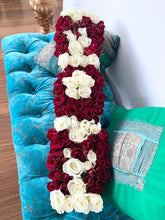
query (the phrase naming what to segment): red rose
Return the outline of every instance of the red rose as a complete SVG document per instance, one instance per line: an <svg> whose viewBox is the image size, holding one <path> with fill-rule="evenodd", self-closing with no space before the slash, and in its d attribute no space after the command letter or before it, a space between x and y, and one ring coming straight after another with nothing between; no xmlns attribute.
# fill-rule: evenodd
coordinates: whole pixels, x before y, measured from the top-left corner
<svg viewBox="0 0 165 220"><path fill-rule="evenodd" d="M77 110L74 105L70 104L68 104L67 106L66 104L65 113L70 116L75 115L76 115L77 111Z"/></svg>
<svg viewBox="0 0 165 220"><path fill-rule="evenodd" d="M78 112L77 111L76 116L78 121L82 121L84 119L84 115L82 111Z"/></svg>
<svg viewBox="0 0 165 220"><path fill-rule="evenodd" d="M57 132L55 128L51 128L50 130L49 128L47 135L47 139L50 141L54 140L57 136Z"/></svg>
<svg viewBox="0 0 165 220"><path fill-rule="evenodd" d="M96 149L95 153L98 159L99 158L103 158L105 154L105 151L101 149Z"/></svg>
<svg viewBox="0 0 165 220"><path fill-rule="evenodd" d="M83 101L82 100L78 100L77 102L76 100L76 109L79 111L83 110L84 104L83 106Z"/></svg>
<svg viewBox="0 0 165 220"><path fill-rule="evenodd" d="M62 181L66 184L70 181L68 180L72 180L74 178L65 173L62 173L61 176Z"/></svg>
<svg viewBox="0 0 165 220"><path fill-rule="evenodd" d="M105 86L104 79L101 77L97 77L96 83L97 83L103 87Z"/></svg>
<svg viewBox="0 0 165 220"><path fill-rule="evenodd" d="M99 181L104 183L110 180L110 172L105 170L106 169L98 168L97 171L97 175L96 173L97 177L97 178Z"/></svg>
<svg viewBox="0 0 165 220"><path fill-rule="evenodd" d="M56 117L63 117L61 116L65 115L65 113L60 111L55 111L56 115Z"/></svg>
<svg viewBox="0 0 165 220"><path fill-rule="evenodd" d="M64 69L66 73L71 74L69 75L67 76L71 76L73 71L74 71L74 67L70 65L69 65Z"/></svg>
<svg viewBox="0 0 165 220"><path fill-rule="evenodd" d="M87 74L92 76L95 75L96 69L94 65L89 64L89 65L86 66L84 70Z"/></svg>
<svg viewBox="0 0 165 220"><path fill-rule="evenodd" d="M105 168L106 166L106 161L104 159L100 159L98 158L96 162L96 165L100 168Z"/></svg>
<svg viewBox="0 0 165 220"><path fill-rule="evenodd" d="M104 106L104 102L100 102L94 101L93 104L93 108L96 108L94 107L99 108L103 108Z"/></svg>
<svg viewBox="0 0 165 220"><path fill-rule="evenodd" d="M61 26L63 23L63 16L60 16L57 21L56 26L57 28L57 26Z"/></svg>
<svg viewBox="0 0 165 220"><path fill-rule="evenodd" d="M60 186L60 182L56 181L51 181L53 182L48 182L47 185L47 187L50 192L54 190L58 190Z"/></svg>
<svg viewBox="0 0 165 220"><path fill-rule="evenodd" d="M60 25L56 27L56 32L61 33L63 33L65 31L63 26L61 25Z"/></svg>
<svg viewBox="0 0 165 220"><path fill-rule="evenodd" d="M60 186L60 188L61 192L65 195L69 195L70 194L68 190L67 185L64 183L63 182Z"/></svg>
<svg viewBox="0 0 165 220"><path fill-rule="evenodd" d="M110 166L110 161L108 155L107 155L104 159L106 166L105 164L105 168L108 168L109 170Z"/></svg>
<svg viewBox="0 0 165 220"><path fill-rule="evenodd" d="M92 170L91 168L88 172L89 175L94 176L96 175L96 170L92 168Z"/></svg>
<svg viewBox="0 0 165 220"><path fill-rule="evenodd" d="M103 21L99 21L98 25L97 23L98 28L104 29L105 27L105 26Z"/></svg>
<svg viewBox="0 0 165 220"><path fill-rule="evenodd" d="M96 101L100 102L105 101L106 97L107 96L103 93L102 93L99 92L95 94L94 97L91 98L95 101Z"/></svg>
<svg viewBox="0 0 165 220"><path fill-rule="evenodd" d="M83 149L88 150L88 151L94 148L94 143L87 140L84 140L82 143L82 145Z"/></svg>
<svg viewBox="0 0 165 220"><path fill-rule="evenodd" d="M65 89L66 87L64 85L60 84L56 83L58 84L55 84L53 91L54 94L60 95L64 95L65 93Z"/></svg>
<svg viewBox="0 0 165 220"><path fill-rule="evenodd" d="M90 176L86 176L85 178L84 176L83 182L88 185L86 187L88 188L93 186L94 184L95 186L95 179L94 178Z"/></svg>
<svg viewBox="0 0 165 220"><path fill-rule="evenodd" d="M54 169L57 165L57 161L49 155L48 155L46 167L50 170Z"/></svg>
<svg viewBox="0 0 165 220"><path fill-rule="evenodd" d="M83 99L83 101L84 107L91 107L92 106L92 102L91 98L85 98L87 99Z"/></svg>
<svg viewBox="0 0 165 220"><path fill-rule="evenodd" d="M67 104L75 105L76 104L76 100L73 98L67 97L67 98L66 102L67 100Z"/></svg>
<svg viewBox="0 0 165 220"><path fill-rule="evenodd" d="M76 148L75 147L75 143L71 141L70 145L68 146L72 149Z"/></svg>
<svg viewBox="0 0 165 220"><path fill-rule="evenodd" d="M90 150L83 149L83 155L86 157L89 151Z"/></svg>
<svg viewBox="0 0 165 220"><path fill-rule="evenodd" d="M68 39L67 41L67 35L63 33L57 32L56 32L54 36L54 39L53 39L57 44L64 43L66 41L67 43Z"/></svg>
<svg viewBox="0 0 165 220"><path fill-rule="evenodd" d="M67 158L63 157L61 161L63 162L61 163L65 163L67 160Z"/></svg>
<svg viewBox="0 0 165 220"><path fill-rule="evenodd" d="M86 55L90 55L96 52L98 46L96 42L92 42L92 43L89 47L85 47L84 50Z"/></svg>
<svg viewBox="0 0 165 220"><path fill-rule="evenodd" d="M92 24L93 24L91 19L89 17L83 16L82 18L82 22L81 23L82 27L87 27L85 28L91 29L92 28Z"/></svg>
<svg viewBox="0 0 165 220"><path fill-rule="evenodd" d="M68 51L68 43L63 44L62 45L60 44L56 44L55 49L54 55L57 57L59 57L60 54L67 53Z"/></svg>
<svg viewBox="0 0 165 220"><path fill-rule="evenodd" d="M94 115L94 113L90 107L88 107L84 108L85 119L86 118L88 120L92 120Z"/></svg>
<svg viewBox="0 0 165 220"><path fill-rule="evenodd" d="M93 134L89 136L88 139L90 142L97 143L99 142L99 138L97 134Z"/></svg>
<svg viewBox="0 0 165 220"><path fill-rule="evenodd" d="M103 113L103 109L98 106L99 107L93 106L92 109L95 114L99 116L101 116Z"/></svg>
<svg viewBox="0 0 165 220"><path fill-rule="evenodd" d="M51 170L49 173L48 177L53 180L56 181L60 181L61 175L61 174L57 169L55 170Z"/></svg>
<svg viewBox="0 0 165 220"><path fill-rule="evenodd" d="M95 115L93 118L94 119L96 124L100 121L99 117Z"/></svg>
<svg viewBox="0 0 165 220"><path fill-rule="evenodd" d="M81 149L74 148L71 153L71 157L74 158L76 158L83 162L85 161L85 158Z"/></svg>
<svg viewBox="0 0 165 220"><path fill-rule="evenodd" d="M100 137L103 141L104 140L109 138L109 135L107 131L103 128L102 128L100 132L98 133L99 139Z"/></svg>
<svg viewBox="0 0 165 220"><path fill-rule="evenodd" d="M94 88L93 86L92 89L92 96L93 100L96 98L94 97L97 92L101 92L102 94L103 90L103 86L101 85L95 84Z"/></svg>
<svg viewBox="0 0 165 220"><path fill-rule="evenodd" d="M103 193L104 189L103 190L104 184L100 184L102 185L95 185L91 186L88 190L88 192L92 193L101 194Z"/></svg>
<svg viewBox="0 0 165 220"><path fill-rule="evenodd" d="M56 106L56 105L59 106L65 103L65 97L61 95L56 96L53 100L53 104Z"/></svg>

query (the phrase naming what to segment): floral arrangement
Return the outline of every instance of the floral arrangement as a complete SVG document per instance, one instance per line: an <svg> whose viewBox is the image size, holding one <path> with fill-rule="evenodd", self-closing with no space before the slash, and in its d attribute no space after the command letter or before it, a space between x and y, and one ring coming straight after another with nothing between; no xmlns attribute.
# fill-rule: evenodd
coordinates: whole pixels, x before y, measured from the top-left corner
<svg viewBox="0 0 165 220"><path fill-rule="evenodd" d="M105 129L101 128L100 120L99 116L103 114L104 102L106 97L103 92L104 82L102 74L99 71L99 58L102 52L101 47L104 40L104 22L99 20L95 15L87 13L84 9L80 11L78 8L73 8L73 11L67 10L62 11L56 25L56 32L54 38L55 44L55 54L58 58L58 64L63 71L57 75L58 78L54 84L54 89L53 91L56 96L53 101L55 108L56 118L54 122L54 128L49 130L47 136L50 143L50 149L47 161L47 167L50 171L48 177L52 180L47 186L50 193L51 206L60 214L74 211L88 214L90 210L97 213L103 210L103 201L101 195L105 182L109 181L110 175L108 169L110 166L108 155L109 148L108 141L109 136Z"/></svg>

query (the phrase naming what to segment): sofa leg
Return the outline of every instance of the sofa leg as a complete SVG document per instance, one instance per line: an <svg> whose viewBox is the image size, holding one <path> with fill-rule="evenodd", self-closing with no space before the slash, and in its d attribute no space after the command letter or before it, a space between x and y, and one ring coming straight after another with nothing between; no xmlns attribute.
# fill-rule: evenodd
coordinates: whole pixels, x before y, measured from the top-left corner
<svg viewBox="0 0 165 220"><path fill-rule="evenodd" d="M40 26L39 33L46 34L53 31L51 28L54 23L55 17L55 12L57 5L57 1L55 0L29 0L29 4L33 11L35 16L36 21Z"/></svg>

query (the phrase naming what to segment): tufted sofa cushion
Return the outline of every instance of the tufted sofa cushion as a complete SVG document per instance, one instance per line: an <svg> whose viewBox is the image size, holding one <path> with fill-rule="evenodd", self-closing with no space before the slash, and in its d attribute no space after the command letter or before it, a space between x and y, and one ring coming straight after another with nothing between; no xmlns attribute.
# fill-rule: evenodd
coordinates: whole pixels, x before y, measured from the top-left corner
<svg viewBox="0 0 165 220"><path fill-rule="evenodd" d="M47 35L43 35L35 33L31 33L27 34L19 34L6 37L2 41L2 46L3 50L7 81L7 88L11 118L13 140L17 161L19 177L21 204L22 202L22 212L24 220L47 219L111 219L111 215L113 215L115 220L119 215L121 219L127 219L129 218L111 206L105 203L103 212L100 214L91 213L87 216L83 214L75 213L74 212L60 216L50 206L49 192L46 186L49 181L48 174L48 170L46 167L46 162L49 149L49 143L46 136L49 129L53 127L53 123L55 116L53 102L53 84L56 79L53 73L47 71L35 63L35 58L44 46L48 44L53 38L53 32ZM112 93L107 83L104 90L107 96L107 99L105 103L105 112L101 119L102 126L106 128L109 126L108 122L112 111L115 105Z"/></svg>

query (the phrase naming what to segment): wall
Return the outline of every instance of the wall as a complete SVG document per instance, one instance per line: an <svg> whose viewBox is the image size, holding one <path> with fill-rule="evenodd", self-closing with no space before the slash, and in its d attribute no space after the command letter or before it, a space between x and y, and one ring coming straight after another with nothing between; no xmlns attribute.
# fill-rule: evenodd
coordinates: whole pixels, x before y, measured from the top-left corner
<svg viewBox="0 0 165 220"><path fill-rule="evenodd" d="M165 42L165 15L164 11L165 7L165 0L114 0L116 1L108 0L64 0L64 8L72 8L74 5L80 8L84 8L98 15L100 19L105 21L106 28L112 32L119 35L121 39L120 47L117 59L109 69L107 74L110 79L110 83L115 95L118 104L122 105L128 108L148 106L161 106L165 107Z"/></svg>

